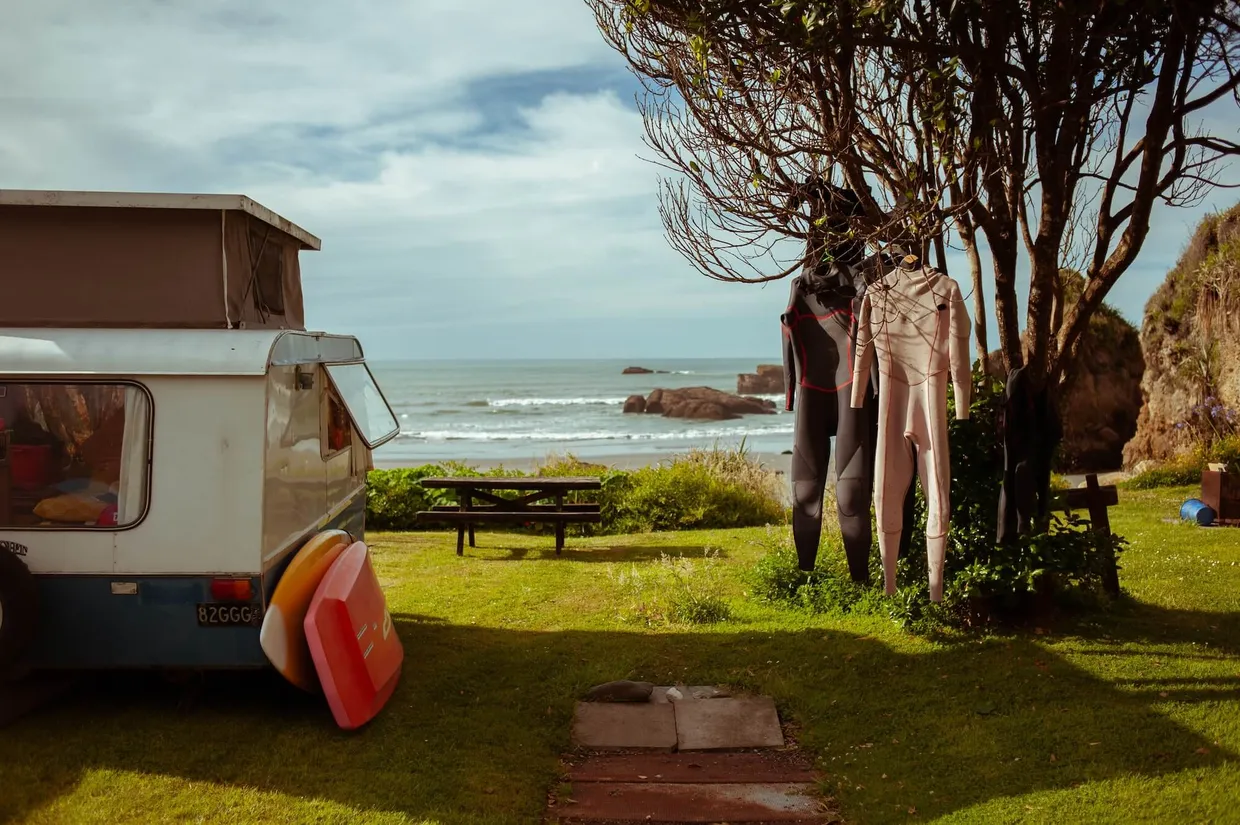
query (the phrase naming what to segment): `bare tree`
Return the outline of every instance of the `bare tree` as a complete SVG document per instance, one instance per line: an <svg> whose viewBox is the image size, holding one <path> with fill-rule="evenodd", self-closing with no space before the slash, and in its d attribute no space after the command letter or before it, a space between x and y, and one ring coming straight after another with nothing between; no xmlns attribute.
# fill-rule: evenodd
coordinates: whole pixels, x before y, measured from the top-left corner
<svg viewBox="0 0 1240 825"><path fill-rule="evenodd" d="M1240 104L1240 3L1230 0L793 0L775 4L740 0L588 0L605 38L647 85L643 111L647 140L678 179L664 183L662 213L671 243L708 275L733 281L783 278L798 262L759 266L785 237L812 246L820 217L788 212L789 196L807 176L833 177L860 194L865 208L843 231L878 247L892 241L935 250L941 265L945 246L957 240L969 261L979 334L986 328L981 238L990 258L1001 352L1008 369L1025 364L1036 383L1054 388L1065 382L1092 315L1141 250L1156 202L1185 206L1199 201L1214 181L1219 162L1240 153L1234 134L1211 134L1202 116L1210 106ZM1080 299L1065 307L1058 272L1078 259L1087 281ZM1023 254L1031 270L1023 335L1020 327L1016 274Z"/></svg>

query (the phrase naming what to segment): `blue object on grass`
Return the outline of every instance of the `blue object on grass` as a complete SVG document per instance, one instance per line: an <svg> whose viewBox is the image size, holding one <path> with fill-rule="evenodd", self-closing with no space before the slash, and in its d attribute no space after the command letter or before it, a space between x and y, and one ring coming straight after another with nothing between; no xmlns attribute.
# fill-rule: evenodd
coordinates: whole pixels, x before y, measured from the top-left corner
<svg viewBox="0 0 1240 825"><path fill-rule="evenodd" d="M1180 515L1182 520L1195 522L1200 526L1208 526L1213 523L1217 515L1213 509L1198 499L1186 499L1181 508Z"/></svg>

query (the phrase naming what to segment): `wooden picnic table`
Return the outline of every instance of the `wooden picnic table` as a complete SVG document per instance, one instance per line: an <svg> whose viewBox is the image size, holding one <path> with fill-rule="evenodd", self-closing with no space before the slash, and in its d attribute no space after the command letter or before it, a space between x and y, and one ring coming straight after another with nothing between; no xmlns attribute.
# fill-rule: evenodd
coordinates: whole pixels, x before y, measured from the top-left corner
<svg viewBox="0 0 1240 825"><path fill-rule="evenodd" d="M418 522L444 522L457 524L457 555L463 555L465 534L468 530L470 548L475 546L475 524L548 522L556 525L556 554L560 554L564 544L564 524L602 521L598 502L566 503L564 498L571 491L601 490L601 480L596 477L476 477L426 477L420 481L422 487L432 489L455 489L458 495L459 505L438 505L416 514ZM520 493L515 497L500 495L500 491ZM555 504L538 504L552 498Z"/></svg>

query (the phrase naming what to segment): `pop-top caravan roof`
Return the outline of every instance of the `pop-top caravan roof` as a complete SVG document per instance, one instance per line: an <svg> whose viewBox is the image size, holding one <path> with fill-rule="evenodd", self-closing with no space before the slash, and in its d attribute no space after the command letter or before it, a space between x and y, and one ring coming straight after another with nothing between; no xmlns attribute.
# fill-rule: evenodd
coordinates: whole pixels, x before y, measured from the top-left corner
<svg viewBox="0 0 1240 825"><path fill-rule="evenodd" d="M305 329L298 252L320 249L320 239L243 195L222 195L0 190L0 327L239 329Z"/></svg>

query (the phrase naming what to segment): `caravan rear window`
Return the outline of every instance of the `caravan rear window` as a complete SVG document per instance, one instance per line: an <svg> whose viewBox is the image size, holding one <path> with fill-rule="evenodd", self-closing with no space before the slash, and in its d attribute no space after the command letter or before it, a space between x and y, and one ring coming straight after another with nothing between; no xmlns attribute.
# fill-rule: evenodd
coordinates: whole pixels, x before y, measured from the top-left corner
<svg viewBox="0 0 1240 825"><path fill-rule="evenodd" d="M344 403L355 426L368 448L372 449L396 436L399 431L398 423L369 370L364 363L324 365L334 387Z"/></svg>
<svg viewBox="0 0 1240 825"><path fill-rule="evenodd" d="M147 503L152 414L150 396L143 387L126 383L0 383L0 529L116 528L132 525L142 518Z"/></svg>

